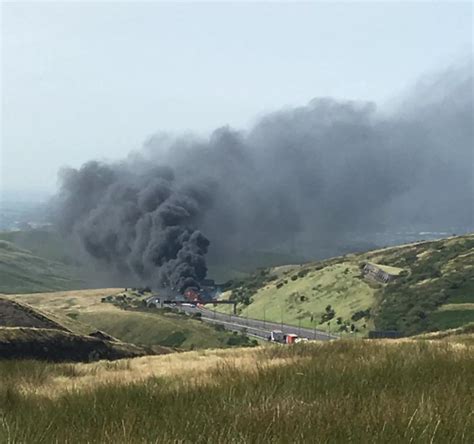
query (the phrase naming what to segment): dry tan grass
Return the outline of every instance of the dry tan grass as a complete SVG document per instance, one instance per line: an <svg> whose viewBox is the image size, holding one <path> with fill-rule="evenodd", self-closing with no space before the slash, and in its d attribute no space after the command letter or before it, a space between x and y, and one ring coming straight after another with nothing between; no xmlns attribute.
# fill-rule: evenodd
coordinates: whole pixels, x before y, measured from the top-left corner
<svg viewBox="0 0 474 444"><path fill-rule="evenodd" d="M258 352L262 347L247 349L229 350L221 349L180 353L158 356L148 356L140 358L126 359L113 362L103 361L87 364L75 364L61 365L65 370L63 375L57 375L47 378L45 382L39 385L33 385L23 384L18 390L24 393L54 398L68 392L81 391L90 391L104 385L112 384L125 385L156 377L169 378L169 384L210 385L213 381L212 372L217 371L221 368L231 368L246 373L252 373L261 368L293 364L298 359L286 357L262 360Z"/></svg>
<svg viewBox="0 0 474 444"><path fill-rule="evenodd" d="M82 334L88 334L92 327L75 320L70 319L66 314L76 312L89 313L106 312L114 314L120 313L120 309L111 304L105 304L101 303L101 298L105 296L116 294L124 290L119 288L105 288L103 289L92 289L41 293L6 295L0 295L4 298L27 304L38 310L46 316L59 323L74 332Z"/></svg>
<svg viewBox="0 0 474 444"><path fill-rule="evenodd" d="M420 339L427 340L430 342L444 341L448 342L454 346L459 346L474 345L474 324L472 323L466 325L462 327L435 332L426 333L422 334L412 337L412 340L416 340Z"/></svg>
<svg viewBox="0 0 474 444"><path fill-rule="evenodd" d="M451 304L446 304L442 305L437 309L440 311L461 310L474 310L474 303L449 303Z"/></svg>
<svg viewBox="0 0 474 444"><path fill-rule="evenodd" d="M42 293L23 294L13 295L1 295L4 297L28 303L33 306L40 306L45 310L55 311L59 309L71 309L79 308L82 310L90 310L95 312L99 310L109 309L109 305L101 303L101 298L108 295L116 294L124 290L120 288L103 288L101 289L92 289L72 291L66 291Z"/></svg>
<svg viewBox="0 0 474 444"><path fill-rule="evenodd" d="M261 353L267 347L224 349L185 352L158 356L150 356L121 360L112 362L102 361L87 364L82 363L59 365L62 370L47 378L41 385L29 385L25 383L19 387L20 392L51 398L55 398L68 392L87 391L92 391L104 385L125 385L142 381L151 378L165 378L167 384L171 386L184 384L190 386L212 385L214 380L213 374L221 369L233 369L241 373L251 374L263 368L278 366L288 366L305 361L309 357L303 356L274 356L270 353ZM466 344L454 342L443 342L427 339L430 346L443 349L447 352L452 351L467 351L472 349ZM416 341L407 337L394 340L362 340L370 344L391 348L404 343L412 343ZM375 365L380 357L365 355L356 360L358 364L367 367ZM328 343L313 343L312 347L331 347Z"/></svg>
<svg viewBox="0 0 474 444"><path fill-rule="evenodd" d="M469 257L470 256L474 256L474 251L469 251L463 254L459 254L456 258L456 259Z"/></svg>
<svg viewBox="0 0 474 444"><path fill-rule="evenodd" d="M427 250L422 252L416 255L417 259L421 259L431 255L433 254L434 250L430 249Z"/></svg>
<svg viewBox="0 0 474 444"><path fill-rule="evenodd" d="M5 406L0 427L0 442L102 442L106 443L131 442L379 442L473 443L474 434L472 419L472 363L474 347L459 350L445 343L417 341L341 341L328 343L223 351L193 352L158 358L146 358L110 363L104 362L88 365L63 366L41 365L31 362L20 365L2 365L9 384L3 391ZM25 380L36 381L41 390L17 395L18 386ZM140 379L163 374L157 381ZM65 380L51 378L61 373ZM71 386L74 379L83 385Z"/></svg>

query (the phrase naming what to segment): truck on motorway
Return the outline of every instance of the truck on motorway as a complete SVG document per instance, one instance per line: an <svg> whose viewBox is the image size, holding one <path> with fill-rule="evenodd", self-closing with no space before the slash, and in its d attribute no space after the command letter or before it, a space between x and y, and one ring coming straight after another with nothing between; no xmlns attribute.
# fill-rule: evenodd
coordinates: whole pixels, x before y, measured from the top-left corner
<svg viewBox="0 0 474 444"><path fill-rule="evenodd" d="M299 342L298 339L299 339L298 335L294 334L285 334L280 330L272 330L270 334L269 341L274 342L285 344L293 344Z"/></svg>
<svg viewBox="0 0 474 444"><path fill-rule="evenodd" d="M272 342L285 343L286 338L285 337L284 333L280 330L272 330L270 334L270 336L269 340Z"/></svg>

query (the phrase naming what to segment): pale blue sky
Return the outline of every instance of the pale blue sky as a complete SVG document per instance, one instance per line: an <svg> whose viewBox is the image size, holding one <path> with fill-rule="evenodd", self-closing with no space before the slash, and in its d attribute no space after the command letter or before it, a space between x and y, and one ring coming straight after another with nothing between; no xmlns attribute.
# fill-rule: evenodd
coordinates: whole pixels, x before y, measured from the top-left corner
<svg viewBox="0 0 474 444"><path fill-rule="evenodd" d="M316 96L372 100L382 105L413 84L420 76L445 67L472 53L473 24L472 3L309 3L304 4L264 3L219 4L213 3L41 3L12 3L2 4L2 187L11 190L39 189L54 191L57 169L63 165L77 166L92 158L116 159L139 147L148 136L158 131L193 131L204 133L226 124L245 129L261 114L287 106L303 105Z"/></svg>

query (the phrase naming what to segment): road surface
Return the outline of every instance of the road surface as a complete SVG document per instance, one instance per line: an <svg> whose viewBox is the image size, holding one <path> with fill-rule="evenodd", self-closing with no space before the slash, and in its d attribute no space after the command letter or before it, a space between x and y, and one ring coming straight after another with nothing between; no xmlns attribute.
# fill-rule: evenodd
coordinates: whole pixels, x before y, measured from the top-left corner
<svg viewBox="0 0 474 444"><path fill-rule="evenodd" d="M188 313L201 313L201 318L204 322L219 324L229 330L239 331L246 330L249 335L256 336L265 339L269 338L271 330L280 330L285 334L295 334L303 338L319 340L328 340L337 339L338 336L314 329L310 329L287 324L277 323L247 318L242 317L235 315L221 313L201 307L197 307L190 305L182 305L178 308Z"/></svg>

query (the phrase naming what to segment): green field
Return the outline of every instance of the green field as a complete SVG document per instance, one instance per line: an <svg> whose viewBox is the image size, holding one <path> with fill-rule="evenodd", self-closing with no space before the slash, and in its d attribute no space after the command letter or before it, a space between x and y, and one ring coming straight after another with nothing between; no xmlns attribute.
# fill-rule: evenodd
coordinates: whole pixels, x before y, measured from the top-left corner
<svg viewBox="0 0 474 444"><path fill-rule="evenodd" d="M50 364L34 362L0 362L0 409L2 413L0 424L0 442L142 443L146 442L239 443L287 442L298 443L366 442L467 443L474 443L474 423L472 415L472 400L474 396L474 355L472 347L439 341L412 341L400 342L362 341L337 341L329 343L184 353L89 364Z"/></svg>
<svg viewBox="0 0 474 444"><path fill-rule="evenodd" d="M457 327L472 321L473 310L465 305L474 302L474 234L377 250L360 254L353 254L318 262L299 265L269 268L258 272L249 277L235 280L223 294L222 298L233 298L240 302L238 309L241 315L253 318L323 329L344 334L352 324L356 335L365 335L369 329L396 330L408 335L428 331ZM362 269L366 263L372 263L397 277L387 284L368 279L362 275ZM442 305L461 304L449 313L437 311ZM217 310L227 311L230 307L224 307Z"/></svg>

